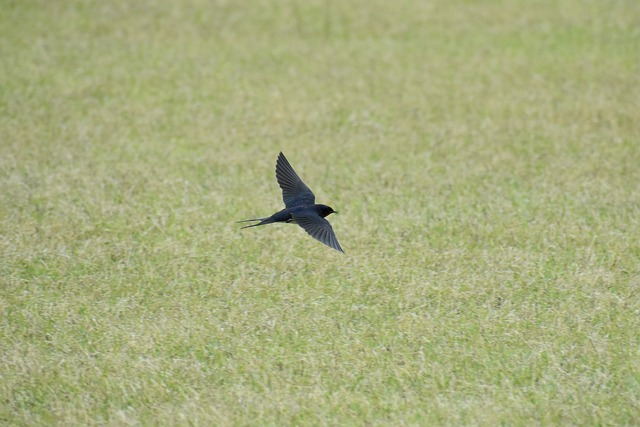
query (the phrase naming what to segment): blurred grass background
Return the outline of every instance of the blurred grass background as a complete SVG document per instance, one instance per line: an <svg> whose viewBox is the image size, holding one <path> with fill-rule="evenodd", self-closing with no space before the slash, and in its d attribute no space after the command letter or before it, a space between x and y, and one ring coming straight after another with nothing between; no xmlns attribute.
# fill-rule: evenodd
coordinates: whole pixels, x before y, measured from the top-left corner
<svg viewBox="0 0 640 427"><path fill-rule="evenodd" d="M270 1L4 1L2 5L0 54L0 422L7 425L634 425L640 418L640 223L640 125L640 4L632 1ZM321 202L341 212L330 219L347 256L321 245L293 225L239 231L235 220L268 215L283 207L274 175L275 159L281 149Z"/></svg>

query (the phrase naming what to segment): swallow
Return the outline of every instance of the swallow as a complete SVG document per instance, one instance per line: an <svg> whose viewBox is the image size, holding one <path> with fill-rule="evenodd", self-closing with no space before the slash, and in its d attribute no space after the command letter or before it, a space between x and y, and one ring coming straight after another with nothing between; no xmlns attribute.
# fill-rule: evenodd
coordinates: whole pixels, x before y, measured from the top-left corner
<svg viewBox="0 0 640 427"><path fill-rule="evenodd" d="M329 206L322 204L315 204L315 195L299 177L281 151L276 162L276 179L282 191L285 209L275 213L269 217L243 220L237 223L259 221L258 223L242 227L242 229L280 222L297 224L301 227L311 236L317 240L339 251L344 253L336 237L331 225L324 217L337 212Z"/></svg>

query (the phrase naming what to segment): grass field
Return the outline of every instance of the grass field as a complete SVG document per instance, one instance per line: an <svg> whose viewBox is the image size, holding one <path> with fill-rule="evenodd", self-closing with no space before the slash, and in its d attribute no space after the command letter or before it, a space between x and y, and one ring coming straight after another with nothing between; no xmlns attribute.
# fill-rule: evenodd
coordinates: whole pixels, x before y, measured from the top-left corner
<svg viewBox="0 0 640 427"><path fill-rule="evenodd" d="M431 426L640 425L640 2L626 0L404 1L82 1L0 1L0 425L76 425L427 425ZM283 206L274 174L275 160L281 149L318 198L341 213L329 218L347 255L323 246L293 224L240 230L236 220L269 215Z"/></svg>

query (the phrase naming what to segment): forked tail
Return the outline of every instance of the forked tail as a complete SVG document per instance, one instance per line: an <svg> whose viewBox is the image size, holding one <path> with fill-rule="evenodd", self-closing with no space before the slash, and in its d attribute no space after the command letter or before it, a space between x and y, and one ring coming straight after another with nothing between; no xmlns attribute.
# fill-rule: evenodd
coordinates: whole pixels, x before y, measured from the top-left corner
<svg viewBox="0 0 640 427"><path fill-rule="evenodd" d="M238 221L235 223L241 223L255 221L260 221L259 223L245 226L240 228L243 229L258 226L268 224L274 221L268 221L272 218L268 217L265 217L267 218L262 218L250 219Z"/></svg>

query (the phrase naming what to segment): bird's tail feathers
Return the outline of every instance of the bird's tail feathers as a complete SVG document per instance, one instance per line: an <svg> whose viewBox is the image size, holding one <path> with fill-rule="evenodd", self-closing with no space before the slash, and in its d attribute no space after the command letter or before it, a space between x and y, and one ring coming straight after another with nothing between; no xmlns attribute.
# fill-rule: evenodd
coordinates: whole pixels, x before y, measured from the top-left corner
<svg viewBox="0 0 640 427"><path fill-rule="evenodd" d="M271 218L270 217L266 217L264 218L260 218L250 219L238 221L235 223L242 223L254 221L261 221L258 223L241 227L241 229L253 227L268 224L274 221L267 221Z"/></svg>
<svg viewBox="0 0 640 427"><path fill-rule="evenodd" d="M244 220L236 221L236 223L241 223L255 221L261 221L267 218L256 218L254 219L248 219Z"/></svg>

